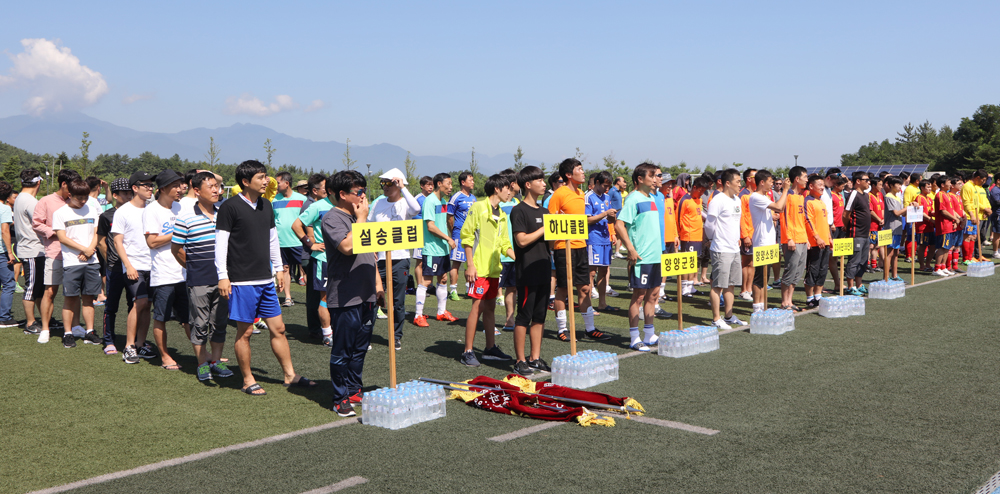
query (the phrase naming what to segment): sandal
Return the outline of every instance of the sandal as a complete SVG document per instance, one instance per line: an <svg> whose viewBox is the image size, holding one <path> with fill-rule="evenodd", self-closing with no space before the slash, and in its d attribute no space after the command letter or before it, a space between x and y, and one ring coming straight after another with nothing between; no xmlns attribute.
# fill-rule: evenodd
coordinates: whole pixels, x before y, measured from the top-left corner
<svg viewBox="0 0 1000 494"><path fill-rule="evenodd" d="M617 311L620 309L619 308L611 306L605 306L605 307L597 309L598 311L605 312L612 312Z"/></svg>
<svg viewBox="0 0 1000 494"><path fill-rule="evenodd" d="M782 306L781 309L784 310L791 310L794 312L800 312L803 310L799 307L794 305L790 305L786 306Z"/></svg>
<svg viewBox="0 0 1000 494"><path fill-rule="evenodd" d="M316 386L318 383L302 376L297 376L299 379L289 383L285 383L284 386L287 388L295 387L310 388Z"/></svg>
<svg viewBox="0 0 1000 494"><path fill-rule="evenodd" d="M160 366L165 370L172 371L180 370L180 368L179 364L175 363L171 364L165 364Z"/></svg>
<svg viewBox="0 0 1000 494"><path fill-rule="evenodd" d="M110 345L106 347L103 349L105 355L113 355L119 353L114 345Z"/></svg>
<svg viewBox="0 0 1000 494"><path fill-rule="evenodd" d="M263 389L257 382L248 386L240 389L245 393L252 396L263 396L267 394ZM261 393L257 393L258 390Z"/></svg>

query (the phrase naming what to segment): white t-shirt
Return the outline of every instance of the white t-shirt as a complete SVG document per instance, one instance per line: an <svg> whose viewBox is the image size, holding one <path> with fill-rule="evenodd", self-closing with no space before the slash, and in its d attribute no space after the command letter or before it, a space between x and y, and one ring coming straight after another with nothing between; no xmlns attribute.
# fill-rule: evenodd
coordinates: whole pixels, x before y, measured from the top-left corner
<svg viewBox="0 0 1000 494"><path fill-rule="evenodd" d="M411 205L408 205L408 200L412 200L414 206L418 205L411 195L409 198L401 196L396 202L389 202L387 198L383 197L378 199L372 207L367 218L368 222L399 221L411 219L417 213L411 213ZM410 250L393 250L392 255L393 261L410 258ZM385 260L385 252L377 252L379 260ZM408 191L404 194L409 196Z"/></svg>
<svg viewBox="0 0 1000 494"><path fill-rule="evenodd" d="M709 233L711 240L711 251L723 253L739 253L739 244L741 209L740 199L730 197L724 193L719 193L713 197L707 211L707 220L705 226L706 233Z"/></svg>
<svg viewBox="0 0 1000 494"><path fill-rule="evenodd" d="M67 204L55 211L52 220L52 229L56 231L63 230L68 237L77 243L87 247L95 237L98 220L103 210L97 200L93 198L89 198L86 204L78 209L73 209ZM62 242L61 247L64 267L74 266L86 264L93 264L98 262L96 252L85 262L81 262L78 257L80 251L69 247Z"/></svg>
<svg viewBox="0 0 1000 494"><path fill-rule="evenodd" d="M178 202L182 210L190 210L197 201L198 199L186 196L181 198Z"/></svg>
<svg viewBox="0 0 1000 494"><path fill-rule="evenodd" d="M752 239L752 243L754 247L772 245L776 244L775 226L773 221L772 212L768 207L773 201L765 195L753 192L749 200L749 205L754 231Z"/></svg>
<svg viewBox="0 0 1000 494"><path fill-rule="evenodd" d="M143 213L146 208L139 208L128 202L117 209L113 216L111 234L123 234L123 244L126 255L133 268L139 271L149 271L151 263L150 252L143 233ZM123 266L123 272L127 269Z"/></svg>
<svg viewBox="0 0 1000 494"><path fill-rule="evenodd" d="M157 248L150 248L151 262L150 287L172 284L185 281L186 273L174 257L171 251L172 242L168 242ZM143 214L143 234L172 235L174 228L176 216L180 211L180 203L173 202L170 209L161 206L157 200L145 207Z"/></svg>

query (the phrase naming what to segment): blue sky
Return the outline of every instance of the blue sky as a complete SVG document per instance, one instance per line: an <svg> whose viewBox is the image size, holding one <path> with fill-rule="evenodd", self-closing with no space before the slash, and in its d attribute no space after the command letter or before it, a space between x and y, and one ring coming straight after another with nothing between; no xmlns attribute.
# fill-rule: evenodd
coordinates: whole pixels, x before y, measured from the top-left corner
<svg viewBox="0 0 1000 494"><path fill-rule="evenodd" d="M551 163L572 155L578 146L593 163L610 153L632 165L649 158L669 166L683 160L695 166L740 162L759 167L787 167L798 153L800 165L829 166L867 142L892 137L906 122L956 125L983 104L1000 104L1000 65L995 63L1000 2L985 2L509 2L172 2L20 3L4 6L5 25L0 41L0 116L78 108L96 118L139 130L173 132L199 127L222 127L241 122L261 124L292 136L365 145L391 142L422 156L475 150L484 154L510 153L522 145L527 157ZM71 50L72 57L52 55L59 48ZM21 40L45 40L25 48Z"/></svg>

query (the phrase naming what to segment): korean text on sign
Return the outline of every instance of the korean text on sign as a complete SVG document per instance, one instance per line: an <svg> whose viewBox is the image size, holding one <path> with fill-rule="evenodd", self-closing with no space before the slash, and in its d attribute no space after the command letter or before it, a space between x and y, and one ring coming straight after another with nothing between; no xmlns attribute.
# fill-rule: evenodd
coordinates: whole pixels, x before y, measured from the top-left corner
<svg viewBox="0 0 1000 494"><path fill-rule="evenodd" d="M844 238L842 239L833 239L833 244L832 255L837 257L844 256L848 256L854 253L854 238Z"/></svg>
<svg viewBox="0 0 1000 494"><path fill-rule="evenodd" d="M370 252L379 252L410 249L423 247L424 242L422 220L355 223L352 227L353 250L355 254Z"/></svg>
<svg viewBox="0 0 1000 494"><path fill-rule="evenodd" d="M753 250L753 267L768 265L776 263L780 261L780 246L776 244L774 245L755 247Z"/></svg>
<svg viewBox="0 0 1000 494"><path fill-rule="evenodd" d="M545 214L543 218L545 230L544 237L545 241L560 240L587 240L589 232L587 226L587 215Z"/></svg>
<svg viewBox="0 0 1000 494"><path fill-rule="evenodd" d="M892 242L892 230L880 230L877 234L877 247L889 246Z"/></svg>
<svg viewBox="0 0 1000 494"><path fill-rule="evenodd" d="M697 273L697 264L697 257L695 252L681 252L670 254L662 254L661 259L661 273L664 277L677 275Z"/></svg>

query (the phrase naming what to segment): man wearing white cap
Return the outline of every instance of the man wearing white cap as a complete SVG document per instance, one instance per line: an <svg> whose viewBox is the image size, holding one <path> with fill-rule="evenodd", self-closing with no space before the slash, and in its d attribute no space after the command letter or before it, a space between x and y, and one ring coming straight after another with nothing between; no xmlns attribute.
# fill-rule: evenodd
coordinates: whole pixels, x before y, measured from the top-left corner
<svg viewBox="0 0 1000 494"><path fill-rule="evenodd" d="M406 187L408 183L403 174L398 168L393 168L380 176L380 183L385 197L378 199L371 205L367 221L399 221L411 219L420 213L420 206L414 197ZM393 250L392 255L392 268L393 285L391 289L394 302L394 316L395 350L401 350L402 328L406 317L404 307L409 268L410 250ZM386 283L386 261L384 252L378 252L378 269L384 286L388 287Z"/></svg>

